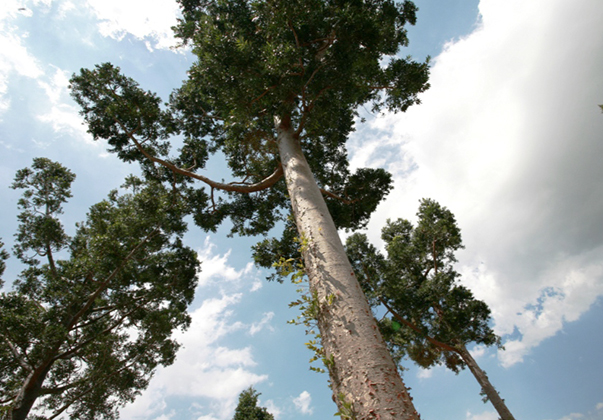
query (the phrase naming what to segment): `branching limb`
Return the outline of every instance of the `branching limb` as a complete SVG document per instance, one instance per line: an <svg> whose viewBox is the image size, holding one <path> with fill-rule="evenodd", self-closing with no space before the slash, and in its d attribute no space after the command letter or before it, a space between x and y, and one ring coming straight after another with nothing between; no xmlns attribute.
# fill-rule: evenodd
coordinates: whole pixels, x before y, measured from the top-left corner
<svg viewBox="0 0 603 420"><path fill-rule="evenodd" d="M283 175L283 170L280 164L272 174L261 181L257 183L245 185L235 185L232 183L220 183L198 174L178 167L170 162L154 156L144 149L141 143L135 138L134 134L135 130L131 132L124 130L129 138L133 141L138 150L147 158L153 162L157 163L169 169L175 173L188 177L199 180L214 188L225 191L245 193L250 193L260 191L271 187L278 182ZM115 121L124 129L123 125L116 118Z"/></svg>
<svg viewBox="0 0 603 420"><path fill-rule="evenodd" d="M435 346L447 351L450 351L458 354L462 356L460 350L447 344L439 341L425 334L419 327L407 320L390 306L384 298L380 296L377 297L379 301L394 317L397 321L403 324L422 336L428 341ZM364 274L369 282L373 283L371 278L365 265L363 263L363 268Z"/></svg>
<svg viewBox="0 0 603 420"><path fill-rule="evenodd" d="M354 200L349 200L342 197L329 191L322 188L320 188L321 193L326 196L333 198L342 202L347 205L349 205L359 201L358 199Z"/></svg>
<svg viewBox="0 0 603 420"><path fill-rule="evenodd" d="M53 358L53 362L60 359L67 359L77 355L77 352L89 344L97 339L101 336L109 333L123 323L124 320L133 313L144 305L148 303L148 300L142 302L131 310L124 314L112 324L99 333L75 346L64 352L58 355Z"/></svg>
<svg viewBox="0 0 603 420"><path fill-rule="evenodd" d="M87 394L94 390L98 383L105 381L110 378L120 373L124 370L132 366L137 362L141 355L135 357L131 362L125 365L121 368L106 376L96 381L93 381L92 385L65 402L65 404L52 414L53 415L47 419L49 420L53 420L59 416L75 402L80 399Z"/></svg>
<svg viewBox="0 0 603 420"><path fill-rule="evenodd" d="M385 307L394 317L398 321L410 328L417 333L422 336L433 345L438 347L444 350L456 353L460 355L460 351L454 347L439 341L429 336L424 334L417 326L407 320L392 308L388 304L383 298L379 297L379 300Z"/></svg>
<svg viewBox="0 0 603 420"><path fill-rule="evenodd" d="M149 234L134 247L124 259L119 266L114 269L113 271L99 286L88 298L86 302L82 307L72 318L66 328L70 330L78 321L92 306L97 297L107 288L110 281L124 268L126 264L135 254L139 250L153 237L160 232L156 229Z"/></svg>
<svg viewBox="0 0 603 420"><path fill-rule="evenodd" d="M33 369L27 362L23 357L18 350L9 339L5 336L4 335L4 340L7 344L13 355L19 363L20 366L27 372L31 372Z"/></svg>

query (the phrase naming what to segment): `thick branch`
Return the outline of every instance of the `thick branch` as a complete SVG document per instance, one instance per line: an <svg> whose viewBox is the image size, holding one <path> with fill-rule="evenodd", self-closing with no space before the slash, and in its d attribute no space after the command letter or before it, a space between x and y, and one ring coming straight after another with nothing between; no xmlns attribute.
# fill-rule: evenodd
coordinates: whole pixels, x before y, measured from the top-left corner
<svg viewBox="0 0 603 420"><path fill-rule="evenodd" d="M138 150L147 158L153 162L157 163L169 169L175 173L188 177L199 180L214 188L225 191L244 193L258 192L271 187L283 176L283 170L280 164L272 174L261 181L257 183L245 185L239 185L232 183L223 183L217 182L196 173L180 168L173 164L157 157L153 156L143 148L140 142L134 137L133 132L129 132L125 130L128 136L134 143ZM124 128L118 120L114 120L119 124Z"/></svg>
<svg viewBox="0 0 603 420"><path fill-rule="evenodd" d="M387 303L383 298L379 297L379 300L394 317L394 318L425 338L432 344L446 351L450 351L456 353L460 355L459 350L451 346L437 340L425 334L415 325L407 320L387 304Z"/></svg>
<svg viewBox="0 0 603 420"><path fill-rule="evenodd" d="M20 366L27 372L31 372L33 369L26 361L19 352L17 348L11 343L9 339L5 336L4 339L12 353L19 363Z"/></svg>
<svg viewBox="0 0 603 420"><path fill-rule="evenodd" d="M63 406L53 413L53 415L47 420L52 420L56 418L72 405L73 403L92 391L97 387L100 382L105 381L110 378L120 373L124 370L132 366L139 361L140 355L137 355L130 363L125 365L121 368L106 376L92 382L91 386L90 386L66 402Z"/></svg>
<svg viewBox="0 0 603 420"><path fill-rule="evenodd" d="M100 284L96 291L91 294L84 305L72 318L67 326L67 330L71 330L85 312L89 310L98 296L106 289L110 281L124 268L126 264L134 255L141 248L154 236L158 233L158 230L154 230L135 246L124 259L119 266L115 268L111 274Z"/></svg>
<svg viewBox="0 0 603 420"><path fill-rule="evenodd" d="M40 395L56 395L61 393L67 390L75 387L79 384L85 381L81 380L80 381L76 381L67 385L57 387L49 388L42 387L40 393Z"/></svg>
<svg viewBox="0 0 603 420"><path fill-rule="evenodd" d="M330 197L342 202L347 205L353 204L359 200L355 199L357 200L348 200L340 196L322 188L320 188L321 193L326 196Z"/></svg>
<svg viewBox="0 0 603 420"><path fill-rule="evenodd" d="M62 353L57 355L53 358L53 362L60 359L65 359L69 358L77 353L78 351L94 341L99 337L110 332L117 327L122 324L125 319L148 302L149 301L143 301L138 305L128 312L124 314L111 325L106 328L102 331L97 334L66 351Z"/></svg>

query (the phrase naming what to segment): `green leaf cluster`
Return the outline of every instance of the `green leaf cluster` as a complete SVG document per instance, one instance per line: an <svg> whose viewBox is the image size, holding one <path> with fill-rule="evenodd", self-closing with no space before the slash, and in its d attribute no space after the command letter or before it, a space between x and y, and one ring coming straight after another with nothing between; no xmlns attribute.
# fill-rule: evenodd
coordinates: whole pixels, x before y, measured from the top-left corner
<svg viewBox="0 0 603 420"><path fill-rule="evenodd" d="M375 207L391 188L391 177L382 170L362 169L354 173L350 172L345 143L353 129L358 107L368 103L376 113L381 110L404 111L411 105L419 102L418 94L427 89L428 65L400 57L400 48L408 44L406 25L415 23L416 8L412 2L379 1L271 0L181 0L182 17L174 30L183 43L190 45L197 58L182 86L174 91L166 104L108 63L81 72L71 78L71 89L94 138L107 140L113 152L126 161L139 160L147 176L181 186L193 206L196 223L209 231L228 217L233 222L232 233L247 235L264 234L289 215L288 198L280 170L275 118L290 122L319 185L325 192L329 208L338 227L354 229L364 226ZM211 183L201 175L209 155L224 156L235 182ZM192 188L190 184L194 178L206 183L206 188ZM174 153L169 146L176 140L183 146Z"/></svg>
<svg viewBox="0 0 603 420"><path fill-rule="evenodd" d="M470 290L458 283L459 275L454 268L455 252L462 247L461 232L451 211L431 199L422 199L420 204L416 226L407 220L388 221L381 233L387 255L382 255L367 239L365 235L357 233L348 238L346 245L347 252L362 285L373 307L384 307L388 313L380 322L380 327L393 354L398 361L407 356L424 368L443 363L455 373L466 366L460 355L459 350L463 350L467 344L499 345L500 341L489 326L490 311L486 303L475 298Z"/></svg>
<svg viewBox="0 0 603 420"><path fill-rule="evenodd" d="M238 405L235 410L235 414L232 420L274 420L274 416L268 412L265 407L258 407L258 398L260 394L252 387L250 387L240 393Z"/></svg>
<svg viewBox="0 0 603 420"><path fill-rule="evenodd" d="M154 369L159 365L170 365L174 360L178 345L171 337L174 328L187 328L191 320L186 311L193 298L199 265L195 251L183 245L181 238L187 227L182 219L191 210L178 194L153 181L146 183L135 177L128 178L123 186L124 192L112 191L107 199L91 207L85 221L79 224L73 237L67 235L59 219L63 205L71 195L70 186L76 176L60 164L44 158L36 158L31 167L18 171L12 187L23 191L14 253L26 267L14 282L12 291L0 294L0 398L4 409L13 410L14 418L24 418L32 406L40 413L51 416L67 413L73 419L116 418L118 406L130 401L147 386Z"/></svg>

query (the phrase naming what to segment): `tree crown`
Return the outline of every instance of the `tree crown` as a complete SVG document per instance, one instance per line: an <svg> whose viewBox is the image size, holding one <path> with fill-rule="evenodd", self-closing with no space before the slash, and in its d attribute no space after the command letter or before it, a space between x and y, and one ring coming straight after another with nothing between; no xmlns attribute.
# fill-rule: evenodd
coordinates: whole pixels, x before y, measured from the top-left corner
<svg viewBox="0 0 603 420"><path fill-rule="evenodd" d="M423 198L420 203L416 227L406 219L388 220L382 231L382 238L385 242L386 258L369 242L365 234L354 234L347 241L346 248L360 280L374 307L383 305L392 316L384 318L380 323L384 336L395 356L399 361L405 354L424 368L443 363L456 372L465 366L455 349L472 342L487 345L499 344L499 339L489 326L490 310L483 301L475 299L471 291L458 283L459 274L454 270L455 252L463 247L459 228L451 211L432 200Z"/></svg>
<svg viewBox="0 0 603 420"><path fill-rule="evenodd" d="M363 169L351 174L345 144L353 128L358 106L371 103L375 112L384 109L400 111L419 101L417 95L427 88L428 64L398 57L399 49L408 43L405 24L414 24L416 8L411 2L377 1L225 1L181 0L183 17L174 29L183 42L191 44L198 61L190 68L188 80L171 95L170 102L164 106L156 95L145 91L109 63L92 70L83 70L71 79L71 88L95 139L107 139L112 150L125 160L141 160L145 173L167 181L186 184L192 177L209 185L209 192L188 188L189 201L195 204L197 224L211 230L227 216L233 221L233 234L264 234L288 214L287 201L276 143L275 117L293 127L320 187L324 190L330 210L338 226L353 229L363 226L378 203L391 188L391 177L383 170ZM199 174L210 154L219 153L225 156L233 176L242 180L230 184L214 182ZM170 138L178 134L183 135L183 145L176 156L170 156Z"/></svg>
<svg viewBox="0 0 603 420"><path fill-rule="evenodd" d="M242 391L239 396L239 401L234 414L233 420L274 420L274 416L268 412L266 408L258 406L258 398L261 394L252 387L250 387Z"/></svg>
<svg viewBox="0 0 603 420"><path fill-rule="evenodd" d="M156 182L145 183L132 176L124 184L125 194L114 190L107 199L91 207L85 221L79 224L73 237L67 236L58 217L63 212L62 205L71 196L70 187L75 177L72 172L55 162L37 157L31 167L18 171L13 186L24 191L18 206L21 210L14 254L27 265L13 285L13 291L0 294L0 397L6 407L17 409L24 400L38 399L37 409L57 415L67 411L72 418L115 418L117 406L133 399L146 386L156 366L173 363L178 345L171 337L173 329L187 327L191 320L186 310L193 298L199 264L195 252L182 244L181 237L187 227L181 219L189 210L179 197Z"/></svg>

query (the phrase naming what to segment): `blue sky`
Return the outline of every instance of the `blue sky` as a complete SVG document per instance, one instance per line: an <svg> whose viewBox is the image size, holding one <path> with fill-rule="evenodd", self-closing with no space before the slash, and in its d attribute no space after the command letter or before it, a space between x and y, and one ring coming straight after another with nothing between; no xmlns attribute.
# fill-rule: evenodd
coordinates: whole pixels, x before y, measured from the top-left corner
<svg viewBox="0 0 603 420"><path fill-rule="evenodd" d="M420 0L417 26L411 29L409 53L419 59L432 56L431 89L422 96L423 104L402 115L371 116L352 137L349 144L352 166L382 166L394 174L396 187L371 220L366 234L378 245L380 228L387 218L414 218L420 197L431 197L454 211L462 231L466 248L458 257L463 282L492 307L494 330L502 336L506 350L477 348L472 351L518 419L543 420L603 420L603 298L603 115L597 105L603 102L603 4L598 0ZM62 162L77 174L72 202L67 206L63 221L68 227L83 218L89 206L105 197L135 167L122 163L89 137L66 88L71 73L108 60L164 99L184 78L193 58L185 51L168 49L174 43L170 29L178 12L175 2L128 0L4 0L0 8L0 236L11 247L18 193L8 188L16 170L29 165L34 157L43 156ZM298 314L286 306L297 297L293 285L266 283L265 274L249 263L252 239L226 238L226 227L209 237L192 226L186 241L198 251L203 263L197 297L191 308L193 326L179 337L184 346L174 366L158 370L149 388L136 402L120 410L122 420L230 420L240 390L252 384L262 393L260 400L279 420L331 418L335 410L324 375L309 372L303 328L285 324ZM494 410L480 399L478 385L468 371L455 375L441 367L424 372L407 363L404 379L424 420L496 420ZM219 163L211 165L207 173L223 178ZM7 281L19 270L8 260Z"/></svg>

